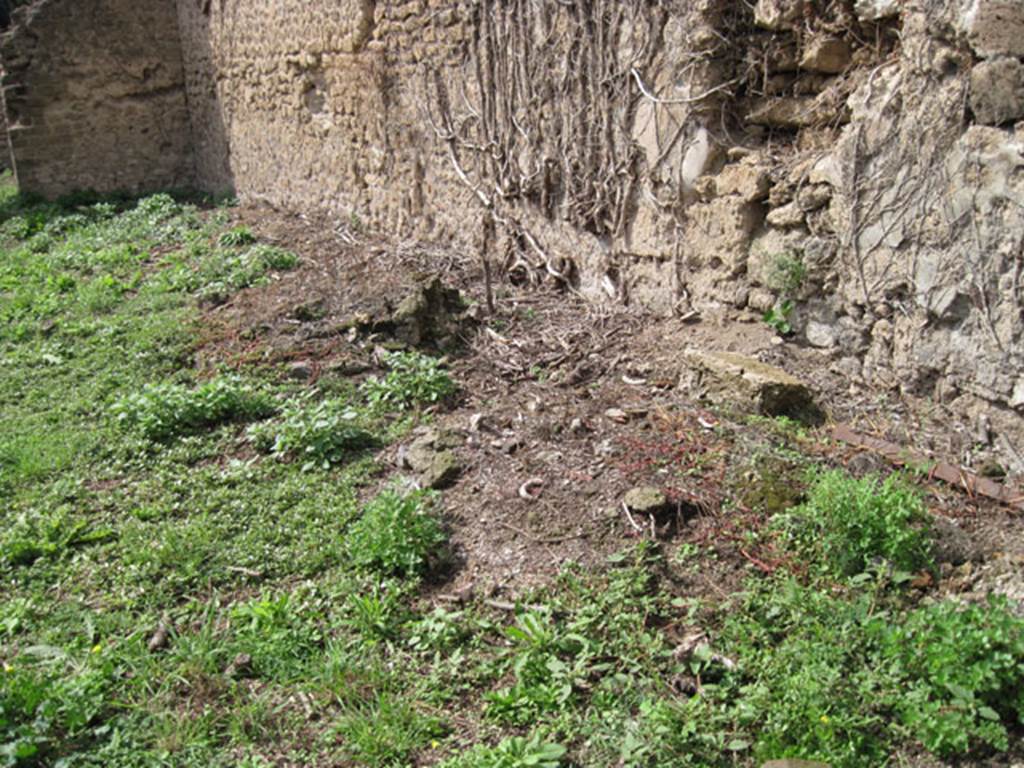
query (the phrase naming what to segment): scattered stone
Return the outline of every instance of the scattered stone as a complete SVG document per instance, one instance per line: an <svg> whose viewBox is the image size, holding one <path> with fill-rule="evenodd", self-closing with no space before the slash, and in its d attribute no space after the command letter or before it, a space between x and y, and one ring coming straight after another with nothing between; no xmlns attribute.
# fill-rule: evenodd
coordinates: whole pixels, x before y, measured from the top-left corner
<svg viewBox="0 0 1024 768"><path fill-rule="evenodd" d="M815 37L806 45L800 64L802 69L830 74L840 74L851 64L851 49L849 43L844 39L832 37Z"/></svg>
<svg viewBox="0 0 1024 768"><path fill-rule="evenodd" d="M997 480L1003 480L1007 477L1008 471L1001 463L993 459L988 459L980 464L977 470L977 474L982 477Z"/></svg>
<svg viewBox="0 0 1024 768"><path fill-rule="evenodd" d="M326 302L321 298L301 303L295 306L290 313L291 318L303 322L313 322L322 319L326 313Z"/></svg>
<svg viewBox="0 0 1024 768"><path fill-rule="evenodd" d="M227 666L224 673L226 677L236 679L248 678L253 676L252 658L249 654L241 653L234 657L234 658Z"/></svg>
<svg viewBox="0 0 1024 768"><path fill-rule="evenodd" d="M900 0L856 0L854 8L859 20L866 22L875 22L894 17L898 15L900 10Z"/></svg>
<svg viewBox="0 0 1024 768"><path fill-rule="evenodd" d="M570 433L577 435L584 434L587 430L583 420L577 417L572 420L569 426Z"/></svg>
<svg viewBox="0 0 1024 768"><path fill-rule="evenodd" d="M669 508L669 501L664 491L652 486L640 486L629 490L624 497L624 503L631 512L655 516Z"/></svg>
<svg viewBox="0 0 1024 768"><path fill-rule="evenodd" d="M313 372L313 368L309 361L297 361L288 365L288 377L297 381L307 381L312 378Z"/></svg>
<svg viewBox="0 0 1024 768"><path fill-rule="evenodd" d="M449 487L456 481L461 473L461 468L457 459L452 451L444 450L434 454L428 467L420 472L420 480L423 487L439 490Z"/></svg>
<svg viewBox="0 0 1024 768"><path fill-rule="evenodd" d="M418 346L428 341L444 343L456 336L460 323L460 315L464 315L464 305L461 294L458 290L446 287L438 276L434 276L418 284L410 294L401 301L390 319L395 338L411 346Z"/></svg>
<svg viewBox="0 0 1024 768"><path fill-rule="evenodd" d="M442 489L448 487L456 481L461 473L461 466L454 452L449 450L462 442L456 433L427 429L408 446L400 449L398 457L399 466L409 469L416 473L420 486L435 489Z"/></svg>
<svg viewBox="0 0 1024 768"><path fill-rule="evenodd" d="M502 440L496 441L494 445L496 448L507 455L512 455L518 451L522 446L522 440L517 436L512 436Z"/></svg>
<svg viewBox="0 0 1024 768"><path fill-rule="evenodd" d="M989 125L999 125L1024 117L1024 66L1018 58L1006 57L997 57L978 63L971 71L970 105L975 117L978 122Z"/></svg>
<svg viewBox="0 0 1024 768"><path fill-rule="evenodd" d="M780 31L802 19L804 7L804 0L758 0L755 9L755 21L757 25L763 28L775 31Z"/></svg>
<svg viewBox="0 0 1024 768"><path fill-rule="evenodd" d="M147 647L150 652L155 652L165 647L169 639L170 625L165 621L161 621L153 635L148 642Z"/></svg>
<svg viewBox="0 0 1024 768"><path fill-rule="evenodd" d="M785 416L807 424L820 424L824 419L824 414L815 402L808 385L779 368L739 354L707 351L690 348L684 352L684 360L690 368L692 376L691 387L704 389L712 401L727 402L752 408L758 413L769 416Z"/></svg>
<svg viewBox="0 0 1024 768"><path fill-rule="evenodd" d="M834 327L822 322L812 320L807 323L804 332L805 336L809 344L818 348L829 349L836 346L838 339L838 334Z"/></svg>
<svg viewBox="0 0 1024 768"><path fill-rule="evenodd" d="M603 413L607 418L618 423L626 423L629 418L628 414L623 410L619 408L609 408Z"/></svg>
<svg viewBox="0 0 1024 768"><path fill-rule="evenodd" d="M352 359L342 359L331 362L325 369L330 373L340 376L354 376L369 372L373 367L366 362Z"/></svg>

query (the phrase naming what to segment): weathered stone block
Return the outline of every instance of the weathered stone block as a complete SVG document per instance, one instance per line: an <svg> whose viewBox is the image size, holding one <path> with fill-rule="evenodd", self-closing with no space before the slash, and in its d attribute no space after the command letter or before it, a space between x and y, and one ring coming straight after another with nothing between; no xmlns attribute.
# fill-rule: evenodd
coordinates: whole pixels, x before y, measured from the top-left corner
<svg viewBox="0 0 1024 768"><path fill-rule="evenodd" d="M801 58L800 65L802 69L829 74L837 74L843 72L851 63L852 52L849 44L845 39L830 37L814 37L808 43Z"/></svg>
<svg viewBox="0 0 1024 768"><path fill-rule="evenodd" d="M775 128L796 129L813 125L817 120L817 105L815 97L786 97L761 99L754 102L747 116L747 121L754 124Z"/></svg>
<svg viewBox="0 0 1024 768"><path fill-rule="evenodd" d="M803 12L804 4L803 0L758 0L755 9L755 21L761 27L777 31L792 25L801 19Z"/></svg>
<svg viewBox="0 0 1024 768"><path fill-rule="evenodd" d="M691 389L698 388L704 392L714 401L750 408L757 413L770 416L785 416L807 423L820 423L825 415L816 404L809 388L805 383L778 368L749 357L733 353L708 351L690 348L684 352L684 360L688 367L687 375Z"/></svg>
<svg viewBox="0 0 1024 768"><path fill-rule="evenodd" d="M978 56L987 57L1003 55L1024 56L1024 4L1019 0L975 0L967 4L960 17L960 25Z"/></svg>
<svg viewBox="0 0 1024 768"><path fill-rule="evenodd" d="M715 178L715 186L717 195L740 195L745 202L755 202L765 200L770 188L771 181L767 169L763 166L746 163L734 163L726 166Z"/></svg>
<svg viewBox="0 0 1024 768"><path fill-rule="evenodd" d="M899 0L856 0L855 5L855 12L861 21L875 22L894 17L898 15L900 10L900 5Z"/></svg>
<svg viewBox="0 0 1024 768"><path fill-rule="evenodd" d="M1000 56L979 63L972 69L971 78L970 105L976 119L982 124L997 125L1024 117L1024 65L1016 58Z"/></svg>

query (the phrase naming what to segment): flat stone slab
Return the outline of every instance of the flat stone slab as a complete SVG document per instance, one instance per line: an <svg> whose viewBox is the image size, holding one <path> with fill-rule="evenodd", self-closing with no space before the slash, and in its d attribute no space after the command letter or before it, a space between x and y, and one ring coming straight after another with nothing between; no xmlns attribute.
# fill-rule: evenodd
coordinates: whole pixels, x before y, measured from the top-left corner
<svg viewBox="0 0 1024 768"><path fill-rule="evenodd" d="M749 357L733 353L709 351L690 348L684 351L684 360L692 373L691 387L702 389L713 402L730 404L750 409L756 413L767 416L785 416L806 424L821 424L825 415L815 401L810 389L805 383L781 369Z"/></svg>

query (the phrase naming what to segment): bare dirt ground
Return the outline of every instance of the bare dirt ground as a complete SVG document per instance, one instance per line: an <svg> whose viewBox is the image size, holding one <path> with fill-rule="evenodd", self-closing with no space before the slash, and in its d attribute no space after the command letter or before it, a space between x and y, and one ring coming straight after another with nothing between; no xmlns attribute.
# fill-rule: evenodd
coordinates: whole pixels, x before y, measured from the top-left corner
<svg viewBox="0 0 1024 768"><path fill-rule="evenodd" d="M547 581L567 560L597 567L630 540L652 536L682 550L708 547L716 556L673 576L681 592L728 595L752 569L800 568L764 544L749 543L748 531L757 530L773 512L799 501L797 477L812 463L846 467L854 474L892 471L888 459L829 440L830 426L799 430L745 413L714 408L680 384L686 347L741 353L781 367L808 383L831 420L957 465L972 455L972 430L939 405L869 388L845 373L843 363L824 352L780 340L758 317L732 312L689 320L655 317L628 307L599 307L565 294L498 284L498 312L490 317L483 310L483 281L475 260L450 251L358 238L325 222L261 209L239 209L236 216L264 239L298 252L302 265L269 285L243 291L226 304L208 310L201 365L267 364L287 372L289 364L300 364L312 384L326 377L363 377L376 369L380 346L394 341L384 321L427 274L436 274L474 303L457 345L443 350L462 392L455 402L437 411L433 427L451 438L461 467L459 478L444 495L456 560L448 581L435 587L439 600L472 594L503 600ZM931 511L951 522L948 545L955 551L944 568L943 590L978 593L993 587L1024 599L1024 520L1018 511L922 477ZM623 509L623 496L632 486L659 486L676 505L672 519L636 520ZM380 459L397 467L400 458L393 449Z"/></svg>

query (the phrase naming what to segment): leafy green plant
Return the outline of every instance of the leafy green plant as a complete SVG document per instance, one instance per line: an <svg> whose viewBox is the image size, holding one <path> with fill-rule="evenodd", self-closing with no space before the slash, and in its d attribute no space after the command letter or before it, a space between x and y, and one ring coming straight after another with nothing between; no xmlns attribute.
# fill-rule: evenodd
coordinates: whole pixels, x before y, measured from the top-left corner
<svg viewBox="0 0 1024 768"><path fill-rule="evenodd" d="M107 694L113 677L113 665L96 653L90 653L95 659L78 660L62 649L50 646L34 646L0 669L0 766L32 765L52 765L79 740L102 737L105 729L96 722L107 706Z"/></svg>
<svg viewBox="0 0 1024 768"><path fill-rule="evenodd" d="M949 601L928 604L911 612L905 621L881 627L882 653L887 674L897 683L886 691L886 700L910 734L929 750L945 758L964 753L981 744L1005 751L1009 745L1007 725L1024 723L1024 620L1014 615L1004 598L990 598L987 604L962 606Z"/></svg>
<svg viewBox="0 0 1024 768"><path fill-rule="evenodd" d="M258 387L234 376L215 378L193 389L174 384L150 385L140 392L121 399L114 406L113 411L119 423L151 440L164 441L229 422L251 421L272 415L277 409L272 397Z"/></svg>
<svg viewBox="0 0 1024 768"><path fill-rule="evenodd" d="M218 244L223 248L227 248L238 247L251 244L256 242L256 238L248 227L243 225L231 229L221 234L218 239Z"/></svg>
<svg viewBox="0 0 1024 768"><path fill-rule="evenodd" d="M528 738L516 736L505 739L495 746L478 745L465 754L449 759L440 764L440 768L561 768L567 749L562 745L545 741L538 733Z"/></svg>
<svg viewBox="0 0 1024 768"><path fill-rule="evenodd" d="M269 272L290 270L298 265L298 257L292 252L266 244L255 244L241 251L223 248L211 251L204 242L194 242L186 252L177 256L178 263L172 268L158 275L151 284L150 289L160 291L183 291L194 292L200 300L215 304L224 302L233 294L263 281Z"/></svg>
<svg viewBox="0 0 1024 768"><path fill-rule="evenodd" d="M0 561L15 566L30 565L40 558L55 557L72 547L98 543L108 540L112 535L109 529L101 527L91 529L88 521L74 520L65 509L59 508L53 511L31 514L24 514L12 522L0 535Z"/></svg>
<svg viewBox="0 0 1024 768"><path fill-rule="evenodd" d="M431 510L433 495L422 491L406 494L393 490L385 490L366 506L361 517L351 526L347 536L347 547L353 561L357 566L386 575L404 577L423 575L432 558L436 559L447 538L440 523Z"/></svg>
<svg viewBox="0 0 1024 768"><path fill-rule="evenodd" d="M795 251L787 251L773 255L768 268L767 281L768 287L782 296L791 297L799 292L807 276L807 268L800 253Z"/></svg>
<svg viewBox="0 0 1024 768"><path fill-rule="evenodd" d="M370 645L395 639L408 616L408 612L401 600L401 589L394 584L378 585L374 584L370 589L351 594L346 601L345 624L357 632L361 640Z"/></svg>
<svg viewBox="0 0 1024 768"><path fill-rule="evenodd" d="M589 658L589 645L586 638L576 633L561 631L545 616L530 612L521 616L517 625L506 629L506 635L514 642L512 672L516 678L513 685L487 695L487 715L495 720L522 725L531 722L540 714L565 707L572 697L575 685L585 677Z"/></svg>
<svg viewBox="0 0 1024 768"><path fill-rule="evenodd" d="M759 760L788 756L825 761L835 766L878 765L887 753L887 741L878 731L884 720L875 705L883 680L877 671L871 630L876 603L871 593L858 594L850 601L839 600L815 589L803 587L794 580L786 579L763 584L749 594L742 610L729 620L723 630L725 654L737 660L737 670L725 672L712 701L732 698L735 703L731 716L734 728L738 726Z"/></svg>
<svg viewBox="0 0 1024 768"><path fill-rule="evenodd" d="M931 543L927 523L928 517L920 494L900 476L894 475L882 481L872 475L858 480L841 471L834 470L821 473L811 482L806 503L776 517L776 524L793 547L812 558L834 576L852 576L862 573L872 566L884 562L902 572L913 573L933 565L930 553Z"/></svg>
<svg viewBox="0 0 1024 768"><path fill-rule="evenodd" d="M788 299L779 303L774 307L763 314L762 320L782 336L787 336L793 333L793 329L790 319L794 306L793 301Z"/></svg>
<svg viewBox="0 0 1024 768"><path fill-rule="evenodd" d="M279 420L251 426L248 433L258 451L270 453L279 458L293 457L303 462L304 469L309 470L318 467L327 468L348 458L353 452L373 445L375 441L371 434L360 426L361 414L344 399L326 399L314 404L306 398L289 400L282 409Z"/></svg>
<svg viewBox="0 0 1024 768"><path fill-rule="evenodd" d="M433 611L410 625L408 636L409 647L420 652L443 652L455 648L468 638L469 632L463 621L463 613L459 611L450 611L442 607L436 607Z"/></svg>
<svg viewBox="0 0 1024 768"><path fill-rule="evenodd" d="M110 311L119 304L128 288L124 283L109 275L102 275L89 282L79 290L79 296L83 305L89 312L98 313L104 313Z"/></svg>
<svg viewBox="0 0 1024 768"><path fill-rule="evenodd" d="M388 354L385 361L391 370L382 378L371 377L364 384L362 389L370 405L375 408L387 410L394 409L401 411L420 405L436 403L454 394L456 388L448 373L442 367L438 360L417 352L394 352Z"/></svg>
<svg viewBox="0 0 1024 768"><path fill-rule="evenodd" d="M301 604L286 592L276 596L264 595L258 599L235 606L231 613L232 620L236 627L236 644L234 649L251 657L254 672L264 678L285 681L302 674L306 665L321 649L323 640L320 630L303 615Z"/></svg>
<svg viewBox="0 0 1024 768"><path fill-rule="evenodd" d="M260 265L266 270L286 271L293 269L298 266L299 260L295 253L279 247L263 243L259 243L246 250L245 254L247 259Z"/></svg>

